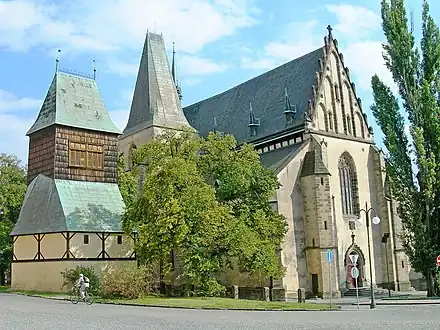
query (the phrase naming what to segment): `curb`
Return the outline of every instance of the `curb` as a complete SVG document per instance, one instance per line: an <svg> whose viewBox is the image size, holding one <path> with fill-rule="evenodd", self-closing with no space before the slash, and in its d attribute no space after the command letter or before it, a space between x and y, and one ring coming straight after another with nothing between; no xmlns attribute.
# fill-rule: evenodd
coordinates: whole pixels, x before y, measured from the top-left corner
<svg viewBox="0 0 440 330"><path fill-rule="evenodd" d="M291 311L300 312L336 312L341 310L341 306L335 305L335 309L303 309L299 308L293 309L253 309L237 308L201 307L197 308L193 307L175 306L166 306L151 304L139 304L133 303L96 301L93 303L97 304L121 306L140 307L171 309L201 310L222 311L246 311L269 312L275 311L278 312L293 312ZM65 301L69 301L69 298L65 297L54 297L23 293L11 292L13 294L44 299Z"/></svg>
<svg viewBox="0 0 440 330"><path fill-rule="evenodd" d="M440 305L440 301L414 301L404 302L406 301L397 301L395 302L376 302L377 307L378 306L406 306L425 305ZM370 303L368 302L361 302L363 303L359 303L359 305L366 306L370 305ZM352 305L357 305L357 303L353 303Z"/></svg>

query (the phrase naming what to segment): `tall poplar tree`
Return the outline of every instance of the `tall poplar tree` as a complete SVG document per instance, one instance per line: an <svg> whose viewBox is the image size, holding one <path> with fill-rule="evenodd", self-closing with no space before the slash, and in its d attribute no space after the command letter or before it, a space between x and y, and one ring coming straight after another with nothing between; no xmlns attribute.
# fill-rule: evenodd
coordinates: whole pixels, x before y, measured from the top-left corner
<svg viewBox="0 0 440 330"><path fill-rule="evenodd" d="M428 296L434 295L433 280L436 267L436 256L440 254L440 102L440 37L439 30L430 14L427 0L423 1L422 16L422 28L420 48L416 46L412 19L408 20L404 0L381 0L382 27L387 41L383 45L383 57L397 87L400 99L394 95L390 87L386 86L377 75L372 77L372 85L374 100L372 111L385 136L384 144L387 149L387 169L392 193L399 205L399 214L402 220L403 230L401 237L406 252L414 269L426 277L428 289ZM405 116L409 127L409 137L405 129Z"/></svg>

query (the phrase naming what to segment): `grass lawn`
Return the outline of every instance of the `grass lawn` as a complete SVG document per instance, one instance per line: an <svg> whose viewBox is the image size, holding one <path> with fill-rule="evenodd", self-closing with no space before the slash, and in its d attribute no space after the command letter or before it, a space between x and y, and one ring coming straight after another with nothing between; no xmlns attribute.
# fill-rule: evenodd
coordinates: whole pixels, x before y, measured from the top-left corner
<svg viewBox="0 0 440 330"><path fill-rule="evenodd" d="M195 309L203 309L256 310L283 310L287 311L302 310L312 310L316 311L333 310L338 310L339 306L333 305L308 303L272 302L239 299L199 297L195 298L173 298L151 297L145 297L145 298L129 300L117 299L103 299L97 298L95 303L104 303L124 305L150 306L159 307L169 307ZM46 298L60 298L69 299L69 295L65 293L35 292L29 291L14 291L10 290L6 287L0 287L0 292L6 292Z"/></svg>
<svg viewBox="0 0 440 330"><path fill-rule="evenodd" d="M221 298L172 298L146 297L146 298L130 300L108 300L102 299L101 303L126 304L144 306L171 307L181 308L204 309L256 310L336 310L339 308L334 305L302 303L303 304L284 302L271 302L252 300Z"/></svg>

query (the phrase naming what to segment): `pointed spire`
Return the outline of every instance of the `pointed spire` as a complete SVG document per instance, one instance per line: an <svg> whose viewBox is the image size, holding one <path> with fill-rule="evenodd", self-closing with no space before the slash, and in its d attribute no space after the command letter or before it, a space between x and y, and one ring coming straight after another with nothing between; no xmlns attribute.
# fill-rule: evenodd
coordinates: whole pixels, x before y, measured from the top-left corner
<svg viewBox="0 0 440 330"><path fill-rule="evenodd" d="M173 44L172 61L172 76L175 83L177 83L176 81L175 64L175 43L173 40Z"/></svg>
<svg viewBox="0 0 440 330"><path fill-rule="evenodd" d="M258 129L258 128L260 125L260 119L255 117L255 115L252 107L252 103L250 101L249 116L249 122L248 126L250 130L250 135L253 136L257 135Z"/></svg>
<svg viewBox="0 0 440 330"><path fill-rule="evenodd" d="M286 121L286 125L287 125L293 122L294 119L297 111L296 110L296 106L292 106L288 95L287 86L285 86L285 106L284 113Z"/></svg>
<svg viewBox="0 0 440 330"><path fill-rule="evenodd" d="M96 63L95 59L92 60L93 64L93 80L96 80L96 71L97 73L96 67Z"/></svg>
<svg viewBox="0 0 440 330"><path fill-rule="evenodd" d="M179 93L173 77L167 56L163 37L158 34L147 32L143 52L141 58L136 82L131 107L128 123L124 131L124 135L129 135L139 130L154 126L169 129L178 129L184 126L191 127L188 122L182 110Z"/></svg>
<svg viewBox="0 0 440 330"><path fill-rule="evenodd" d="M177 78L176 62L175 57L175 42L173 42L173 46L172 63L172 72L171 70L173 80L175 84L176 88L179 98L179 100L182 100L182 93L180 84Z"/></svg>
<svg viewBox="0 0 440 330"><path fill-rule="evenodd" d="M56 72L58 72L59 64L60 59L59 58L61 51L61 49L58 49L57 53L56 62Z"/></svg>

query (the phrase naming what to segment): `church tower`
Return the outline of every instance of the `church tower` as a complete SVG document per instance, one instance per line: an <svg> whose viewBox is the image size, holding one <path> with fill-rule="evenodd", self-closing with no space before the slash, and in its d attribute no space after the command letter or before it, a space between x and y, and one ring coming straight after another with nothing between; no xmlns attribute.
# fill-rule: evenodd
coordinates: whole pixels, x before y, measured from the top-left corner
<svg viewBox="0 0 440 330"><path fill-rule="evenodd" d="M165 130L180 130L185 127L191 127L186 118L182 110L180 89L176 81L175 74L174 51L173 52L173 67L170 69L165 47L163 36L158 34L147 32L134 91L128 122L119 141L119 147L120 153L123 153L128 161L131 149L138 147L146 143Z"/></svg>
<svg viewBox="0 0 440 330"><path fill-rule="evenodd" d="M35 122L29 130L28 187L19 218L11 234L13 241L12 286L25 290L46 291L60 291L62 283L61 271L81 265L94 267L98 273L110 264L134 262L133 239L124 235L122 228L122 215L124 211L124 203L117 184L118 129L113 123L106 109L95 80L90 77L57 71Z"/></svg>

